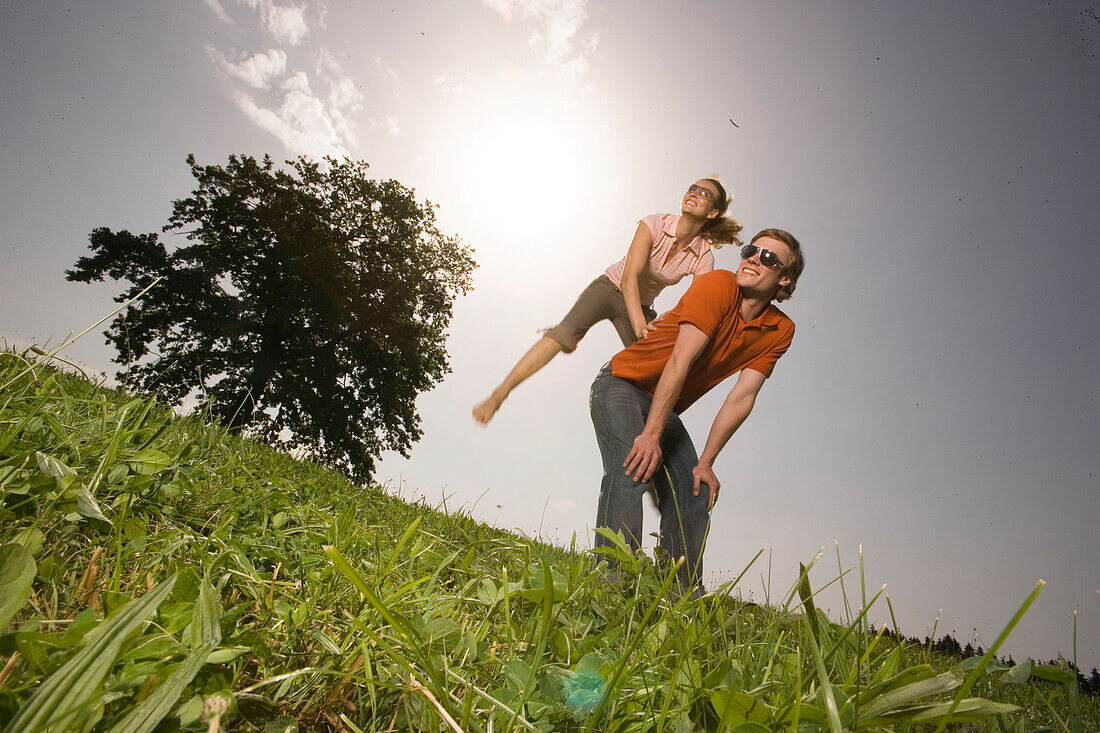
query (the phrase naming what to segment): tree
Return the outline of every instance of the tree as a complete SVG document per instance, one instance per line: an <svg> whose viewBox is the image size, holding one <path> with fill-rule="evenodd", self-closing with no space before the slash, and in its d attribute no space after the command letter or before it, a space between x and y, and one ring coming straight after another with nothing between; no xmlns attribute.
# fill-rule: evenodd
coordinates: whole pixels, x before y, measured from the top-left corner
<svg viewBox="0 0 1100 733"><path fill-rule="evenodd" d="M114 361L127 366L118 377L131 387L175 403L198 390L222 424L251 432L339 467L360 481L368 480L381 450L394 449L405 455L422 433L413 400L449 373L445 339L455 297L469 291L474 263L472 250L437 230L433 204L417 202L414 191L393 180L371 180L364 162L326 158L323 165L301 157L278 170L269 157L230 156L227 166L198 166L193 155L186 159L197 184L190 197L175 201L165 232L182 233L187 241L169 249L155 233L139 235L97 227L90 235L91 256L79 258L67 279L86 283L108 277L130 283L115 301L125 302L162 277L159 283L111 323L105 334L118 353Z"/></svg>

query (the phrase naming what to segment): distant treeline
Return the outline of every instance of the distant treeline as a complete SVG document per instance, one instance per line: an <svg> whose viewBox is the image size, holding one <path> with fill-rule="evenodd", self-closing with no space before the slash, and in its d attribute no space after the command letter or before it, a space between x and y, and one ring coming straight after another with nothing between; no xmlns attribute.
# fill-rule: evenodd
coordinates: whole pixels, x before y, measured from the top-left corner
<svg viewBox="0 0 1100 733"><path fill-rule="evenodd" d="M964 659L976 656L983 656L986 652L980 644L976 647L969 643L962 645L951 635L946 635L934 641L926 635L923 639L914 636L896 635L888 627L882 632L885 637L899 639L904 642L925 647L945 656ZM1065 667L1076 674L1079 689L1082 694L1093 696L1100 694L1100 673L1095 666L1091 669L1091 674L1087 677L1071 662L1065 660L1041 662L1033 660L1035 664L1046 664L1052 666ZM1007 658L997 658L1001 662L1010 667L1015 666L1017 662L1009 655ZM1032 679L1036 682L1047 682L1037 678ZM1053 681L1047 684L1058 684Z"/></svg>

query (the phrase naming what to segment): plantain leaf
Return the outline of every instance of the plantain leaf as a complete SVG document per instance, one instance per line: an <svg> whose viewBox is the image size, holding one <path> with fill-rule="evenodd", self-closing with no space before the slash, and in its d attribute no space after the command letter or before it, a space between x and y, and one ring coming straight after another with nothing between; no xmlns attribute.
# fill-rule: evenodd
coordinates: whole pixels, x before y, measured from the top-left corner
<svg viewBox="0 0 1100 733"><path fill-rule="evenodd" d="M4 630L15 615L26 603L30 595L30 591L36 572L36 564L30 552L20 544L7 544L0 547L0 631Z"/></svg>
<svg viewBox="0 0 1100 733"><path fill-rule="evenodd" d="M173 465L173 460L161 451L154 449L145 449L125 459L131 470L138 475L149 475L159 473L167 469Z"/></svg>
<svg viewBox="0 0 1100 733"><path fill-rule="evenodd" d="M39 471L58 480L63 480L75 476L75 472L65 464L53 457L40 451L36 451L35 456Z"/></svg>
<svg viewBox="0 0 1100 733"><path fill-rule="evenodd" d="M58 489L67 496L76 499L76 511L100 530L109 531L113 526L103 513L92 494L71 468L50 455L37 451L35 455L38 467L40 472L55 479Z"/></svg>
<svg viewBox="0 0 1100 733"><path fill-rule="evenodd" d="M32 556L36 556L40 554L42 550L44 542L44 534L37 526L31 526L25 528L16 534L14 538L14 542L24 547Z"/></svg>
<svg viewBox="0 0 1100 733"><path fill-rule="evenodd" d="M1076 675L1071 671L1056 665L1033 665L1031 669L1031 676L1037 678L1055 682L1068 683L1076 682Z"/></svg>
<svg viewBox="0 0 1100 733"><path fill-rule="evenodd" d="M141 598L130 602L116 615L88 634L85 645L59 669L42 682L5 729L5 733L24 733L44 730L52 726L61 731L64 720L70 720L86 706L101 695L103 681L112 669L127 636L147 621L166 598L175 582L176 576L172 575Z"/></svg>
<svg viewBox="0 0 1100 733"><path fill-rule="evenodd" d="M147 733L155 728L172 709L185 689L191 682L210 654L216 646L216 642L207 642L205 645L191 652L188 656L163 683L156 688L124 718L113 726L108 733Z"/></svg>
<svg viewBox="0 0 1100 733"><path fill-rule="evenodd" d="M224 664L234 660L251 651L249 647L225 647L211 652L206 658L205 663L210 664Z"/></svg>
<svg viewBox="0 0 1100 733"><path fill-rule="evenodd" d="M962 682L962 676L952 670L933 677L910 683L885 693L879 697L870 701L860 709L860 720L864 721L897 709L921 699L947 692L959 686Z"/></svg>
<svg viewBox="0 0 1100 733"><path fill-rule="evenodd" d="M436 617L426 623L422 632L425 642L428 646L437 645L451 646L457 642L462 632L462 628L454 620L444 617Z"/></svg>
<svg viewBox="0 0 1100 733"><path fill-rule="evenodd" d="M199 592L193 611L188 639L190 646L194 649L213 641L215 647L221 640L220 622L221 616L221 608L215 591L205 576L199 583Z"/></svg>
<svg viewBox="0 0 1100 733"><path fill-rule="evenodd" d="M951 723L968 722L975 722L988 719L998 715L1016 712L1022 709L1017 706L1005 703L998 703L982 698L964 698L951 713ZM952 703L943 703L932 707L915 715L910 719L910 723L932 723L939 720L950 711Z"/></svg>
<svg viewBox="0 0 1100 733"><path fill-rule="evenodd" d="M710 701L715 710L721 717L724 724L738 724L753 723L764 724L770 722L775 711L762 701L746 693L737 691L717 690L711 693Z"/></svg>
<svg viewBox="0 0 1100 733"><path fill-rule="evenodd" d="M1030 678L1032 670L1033 664L1032 660L1028 659L1015 665L1006 673L1000 679L1008 684L1020 684L1025 682Z"/></svg>
<svg viewBox="0 0 1100 733"><path fill-rule="evenodd" d="M76 496L76 511L93 525L100 525L95 528L108 533L114 527L103 513L89 490L78 480L69 491Z"/></svg>

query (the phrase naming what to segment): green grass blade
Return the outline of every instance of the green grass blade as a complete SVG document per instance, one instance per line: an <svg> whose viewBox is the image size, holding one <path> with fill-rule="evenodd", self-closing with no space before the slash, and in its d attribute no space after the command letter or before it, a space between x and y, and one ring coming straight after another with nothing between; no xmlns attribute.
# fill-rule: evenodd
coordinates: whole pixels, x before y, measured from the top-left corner
<svg viewBox="0 0 1100 733"><path fill-rule="evenodd" d="M1045 586L1045 581L1039 580L1036 586L982 658L980 663L971 671L951 704L935 729L934 733L941 733L950 720L953 713L967 695L988 664L995 656L997 652L1037 598Z"/></svg>
<svg viewBox="0 0 1100 733"><path fill-rule="evenodd" d="M387 622L401 633L411 643L419 650L420 635L406 620L393 612L386 606L368 586L362 577L347 561L337 548L325 545L324 550L334 565L360 592L364 597L383 617Z"/></svg>
<svg viewBox="0 0 1100 733"><path fill-rule="evenodd" d="M831 683L828 676L814 630L815 626L808 621L805 614L803 614L803 622L807 627L807 642L810 647L819 684L824 698L830 729L834 733L842 733L842 728L839 717L839 713Z"/></svg>
<svg viewBox="0 0 1100 733"><path fill-rule="evenodd" d="M679 568L685 563L685 558L681 556L671 567L667 577L659 590L654 596L646 612L638 625L639 631L635 632L629 641L620 661L616 666L614 674L608 682L605 693L594 713L590 718L585 730L591 731L595 722L606 708L610 700L615 694L626 673L627 668L634 652L644 635L643 631L648 625L650 620L676 578Z"/></svg>
<svg viewBox="0 0 1100 733"><path fill-rule="evenodd" d="M830 648L826 656L831 657L840 647L843 642L851 635L855 633L862 633L862 625L866 618L867 614L871 607L886 590L884 585L875 595L868 605L864 595L864 605L854 621L850 621L843 633L839 635ZM853 631L860 628L859 632Z"/></svg>
<svg viewBox="0 0 1100 733"><path fill-rule="evenodd" d="M813 592L808 577L808 569L804 564L799 563L800 575L798 582L798 593L805 610L804 616L807 617L815 643L820 643L820 631L818 626L818 622L816 608L813 599ZM820 657L820 649L818 653Z"/></svg>
<svg viewBox="0 0 1100 733"><path fill-rule="evenodd" d="M3 455L10 443L21 434L28 424L50 400L50 396L47 394L40 399L32 410L26 412L18 424L0 438L0 455Z"/></svg>
<svg viewBox="0 0 1100 733"><path fill-rule="evenodd" d="M549 635L549 631L553 615L554 591L553 576L548 563L544 557L541 562L541 569L543 576L543 590L541 607L541 616L535 653L531 656L530 669L537 670L544 653ZM532 673L528 677L516 708L517 710L509 724L507 729L513 729L524 703L530 695L537 681L537 675Z"/></svg>
<svg viewBox="0 0 1100 733"><path fill-rule="evenodd" d="M87 485L89 490L94 493L106 472L108 465L112 464L123 439L123 428L132 405L131 403L123 406L117 419L117 424L110 444L103 454L95 472Z"/></svg>
<svg viewBox="0 0 1100 733"><path fill-rule="evenodd" d="M395 546L385 567L383 568L378 577L384 579L389 577L398 558L406 545L422 521L422 517L418 516L408 527L399 539Z"/></svg>

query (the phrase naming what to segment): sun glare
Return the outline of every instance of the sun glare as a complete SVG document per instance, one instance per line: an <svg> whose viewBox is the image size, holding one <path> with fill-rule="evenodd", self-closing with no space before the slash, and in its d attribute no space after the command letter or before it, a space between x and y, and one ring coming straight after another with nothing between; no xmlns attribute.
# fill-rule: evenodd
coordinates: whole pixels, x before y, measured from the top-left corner
<svg viewBox="0 0 1100 733"><path fill-rule="evenodd" d="M473 190L468 192L477 209L487 216L513 220L517 225L529 219L533 208L555 211L576 210L577 180L590 166L586 164L586 140L578 129L578 125L564 115L549 116L527 112L507 112L492 116L486 124L475 132L468 148L466 177Z"/></svg>

